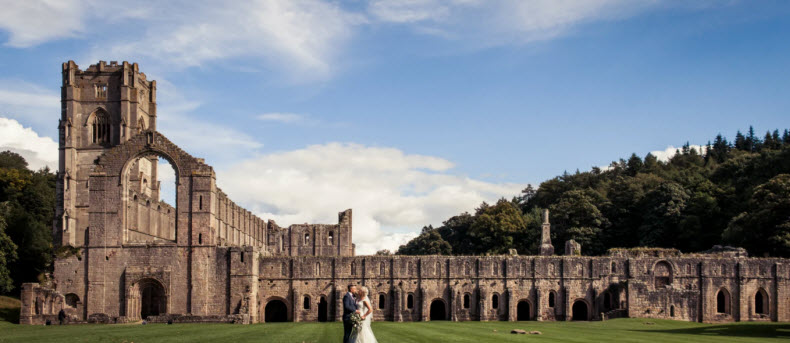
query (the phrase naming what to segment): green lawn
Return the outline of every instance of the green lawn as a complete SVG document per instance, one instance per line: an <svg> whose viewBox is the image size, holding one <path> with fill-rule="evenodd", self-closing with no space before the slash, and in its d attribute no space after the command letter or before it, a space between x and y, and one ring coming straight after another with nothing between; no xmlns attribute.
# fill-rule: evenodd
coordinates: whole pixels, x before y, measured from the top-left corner
<svg viewBox="0 0 790 343"><path fill-rule="evenodd" d="M492 342L652 342L763 342L780 341L787 342L790 337L790 323L743 323L723 325L713 325L663 320L635 319L618 319L604 322L477 322L433 322L407 323L373 322L373 329L380 342L471 342L475 343ZM342 335L342 325L338 323L282 323L247 325L215 324L178 324L172 325L156 324L46 326L24 326L10 323L6 317L0 317L0 342L139 342L233 342L340 342ZM515 335L509 333L511 329L538 330L543 335Z"/></svg>

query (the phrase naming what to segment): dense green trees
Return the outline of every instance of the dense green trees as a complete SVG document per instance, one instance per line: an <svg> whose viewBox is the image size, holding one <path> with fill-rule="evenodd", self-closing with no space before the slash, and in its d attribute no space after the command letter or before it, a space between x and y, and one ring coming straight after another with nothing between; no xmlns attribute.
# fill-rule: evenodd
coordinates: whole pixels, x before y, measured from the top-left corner
<svg viewBox="0 0 790 343"><path fill-rule="evenodd" d="M746 247L753 255L790 256L790 130L767 132L762 139L750 128L745 135L738 131L732 144L721 134L701 149L695 149L687 143L668 161L661 161L649 153L644 159L633 153L627 160L614 161L608 168L594 168L588 172L567 173L543 182L537 190L530 186L511 201L501 200L493 207L483 203L473 215L467 213L451 218L438 228L427 227L418 239L398 249L399 254L424 254L419 244L445 242L452 248L442 250L442 254L502 254L513 247L523 254L536 254L539 238L540 208L549 208L551 215L553 244L560 250L568 238L582 243L584 254L592 255L603 254L608 248L646 246L676 248L688 252L707 250L714 244L727 244Z"/></svg>
<svg viewBox="0 0 790 343"><path fill-rule="evenodd" d="M6 207L4 204L0 204L0 294L10 292L13 288L13 280L9 268L9 264L15 261L17 257L17 252L16 254L17 247L5 232L7 225L5 219Z"/></svg>
<svg viewBox="0 0 790 343"><path fill-rule="evenodd" d="M26 161L20 155L7 151L0 153L0 293L9 293L23 282L37 282L40 276L49 270L52 258L51 229L54 215L55 197L55 175L45 168L38 171L29 171Z"/></svg>

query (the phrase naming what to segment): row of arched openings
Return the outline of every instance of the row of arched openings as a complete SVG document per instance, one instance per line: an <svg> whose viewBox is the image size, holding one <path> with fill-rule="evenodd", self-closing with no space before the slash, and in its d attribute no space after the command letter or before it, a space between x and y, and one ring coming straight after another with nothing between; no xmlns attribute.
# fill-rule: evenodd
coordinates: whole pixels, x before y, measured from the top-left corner
<svg viewBox="0 0 790 343"><path fill-rule="evenodd" d="M755 293L753 297L753 307L752 307L754 314L761 315L768 315L770 308L770 300L767 292L763 288L759 288ZM721 288L716 295L716 312L719 314L724 314L731 315L731 298L730 294L726 288Z"/></svg>
<svg viewBox="0 0 790 343"><path fill-rule="evenodd" d="M274 322L284 322L288 321L288 313L287 306L284 301L277 299L272 299L266 305L264 311L264 321L269 323ZM448 315L446 303L441 299L436 299L431 302L429 310L429 317L431 321L439 321L448 319ZM572 320L589 320L589 307L586 301L580 299L574 302L572 308ZM526 300L520 300L517 305L517 321L524 321L532 319L532 306L530 302ZM318 304L318 321L323 322L327 321L328 315L328 304L325 296L320 296ZM306 295L303 299L303 308L308 311L311 307L311 297ZM380 293L379 298L378 308L383 309L386 305L386 296ZM407 300L407 308L413 308L413 295L408 293ZM465 308L469 301L467 293L464 297ZM492 298L492 306L495 298L498 303L498 295Z"/></svg>

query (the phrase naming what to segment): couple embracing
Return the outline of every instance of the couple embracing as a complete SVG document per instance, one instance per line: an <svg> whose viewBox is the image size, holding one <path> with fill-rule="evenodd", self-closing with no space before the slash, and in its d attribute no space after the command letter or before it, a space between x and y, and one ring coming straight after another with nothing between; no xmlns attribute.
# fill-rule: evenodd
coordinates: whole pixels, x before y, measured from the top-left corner
<svg viewBox="0 0 790 343"><path fill-rule="evenodd" d="M343 298L343 318L344 332L343 343L378 343L371 329L371 318L373 310L368 297L368 291L367 287L360 287L358 291L356 285L349 285L347 294ZM353 325L351 317L355 313L359 314L362 319L361 327L352 333L353 329Z"/></svg>

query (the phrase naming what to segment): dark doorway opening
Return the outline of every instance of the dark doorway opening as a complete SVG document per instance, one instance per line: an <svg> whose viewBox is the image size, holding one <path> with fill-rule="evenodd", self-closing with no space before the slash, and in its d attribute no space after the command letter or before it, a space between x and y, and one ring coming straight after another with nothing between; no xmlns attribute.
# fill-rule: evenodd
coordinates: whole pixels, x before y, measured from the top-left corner
<svg viewBox="0 0 790 343"><path fill-rule="evenodd" d="M326 298L322 296L319 301L318 308L318 321L321 322L326 322L327 320L327 303Z"/></svg>
<svg viewBox="0 0 790 343"><path fill-rule="evenodd" d="M584 321L588 320L588 307L585 301L579 300L573 303L572 310L572 320L577 321Z"/></svg>
<svg viewBox="0 0 790 343"><path fill-rule="evenodd" d="M526 321L531 319L530 311L531 313L531 311L529 302L525 301L520 301L517 306L517 320L520 321Z"/></svg>
<svg viewBox="0 0 790 343"><path fill-rule="evenodd" d="M755 295L755 306L754 306L756 314L760 314L767 315L769 311L768 312L769 308L768 295L761 287Z"/></svg>
<svg viewBox="0 0 790 343"><path fill-rule="evenodd" d="M159 282L151 280L147 280L140 283L141 291L141 318L145 319L150 316L157 316L166 312L166 299L164 289Z"/></svg>
<svg viewBox="0 0 790 343"><path fill-rule="evenodd" d="M267 303L265 310L265 314L264 321L268 323L273 322L287 322L287 307L283 301L279 300L272 300Z"/></svg>
<svg viewBox="0 0 790 343"><path fill-rule="evenodd" d="M613 308L612 303L612 297L610 293L609 292L605 292L604 295L604 300L603 307L605 311L608 311L612 309Z"/></svg>
<svg viewBox="0 0 790 343"><path fill-rule="evenodd" d="M431 303L430 312L430 321L441 320L447 320L446 315L446 308L445 303L441 300L435 300Z"/></svg>

